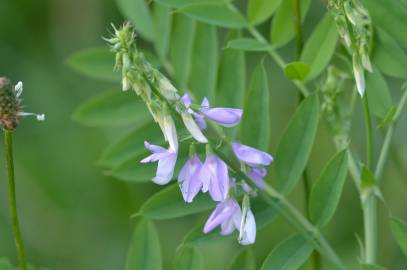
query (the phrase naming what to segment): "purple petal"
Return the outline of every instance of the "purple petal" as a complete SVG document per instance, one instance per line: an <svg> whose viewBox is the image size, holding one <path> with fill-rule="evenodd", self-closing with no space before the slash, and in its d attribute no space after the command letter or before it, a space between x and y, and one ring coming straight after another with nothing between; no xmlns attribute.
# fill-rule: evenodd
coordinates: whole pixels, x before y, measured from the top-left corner
<svg viewBox="0 0 407 270"><path fill-rule="evenodd" d="M264 189L264 182L263 178L266 176L267 172L268 171L264 168L250 168L247 174L254 182L258 188L263 189Z"/></svg>
<svg viewBox="0 0 407 270"><path fill-rule="evenodd" d="M177 154L169 152L167 156L159 160L157 168L156 176L152 179L153 182L157 184L162 185L166 184L172 179L176 162L177 158Z"/></svg>
<svg viewBox="0 0 407 270"><path fill-rule="evenodd" d="M237 209L240 210L240 208L236 201L232 199L229 199L225 201L218 204L215 209L210 216L205 224L203 232L206 234L208 233L218 226L232 217L237 210Z"/></svg>
<svg viewBox="0 0 407 270"><path fill-rule="evenodd" d="M182 113L181 115L185 126L194 139L201 143L208 143L208 141L204 134L202 132L200 128L195 121L191 115L192 114L186 113Z"/></svg>
<svg viewBox="0 0 407 270"><path fill-rule="evenodd" d="M249 146L245 145L235 142L232 143L232 148L234 153L238 159L246 163L251 166L266 166L270 165L273 159L271 155L267 153Z"/></svg>
<svg viewBox="0 0 407 270"><path fill-rule="evenodd" d="M244 222L241 227L241 230L239 239L239 243L243 245L249 245L254 243L256 238L256 224L254 216L251 210L248 210L246 218L242 219L242 222Z"/></svg>
<svg viewBox="0 0 407 270"><path fill-rule="evenodd" d="M232 233L235 229L239 230L240 223L242 215L242 213L239 205L236 202L235 209L233 210L234 214L227 220L225 221L221 224L221 234L224 235L228 235Z"/></svg>
<svg viewBox="0 0 407 270"><path fill-rule="evenodd" d="M192 202L193 198L195 197L202 187L202 183L200 175L202 164L198 157L195 155L189 159L183 167L179 175L178 180L181 184L181 190L185 201L189 203Z"/></svg>
<svg viewBox="0 0 407 270"><path fill-rule="evenodd" d="M208 99L205 97L202 102L201 105L201 109L204 111L210 108L210 104Z"/></svg>
<svg viewBox="0 0 407 270"><path fill-rule="evenodd" d="M186 107L184 108L189 108L190 106L193 102L193 101L189 94L185 94L181 97L180 102Z"/></svg>
<svg viewBox="0 0 407 270"><path fill-rule="evenodd" d="M167 149L164 148L160 146L150 144L147 140L146 142L145 140L144 145L147 149L153 153L160 153L167 152Z"/></svg>
<svg viewBox="0 0 407 270"><path fill-rule="evenodd" d="M208 188L211 196L214 201L222 201L226 199L228 194L230 185L228 172L227 165L220 159L215 155L210 155L205 162L205 174L210 175L209 180L209 186ZM204 183L206 189L208 183Z"/></svg>
<svg viewBox="0 0 407 270"><path fill-rule="evenodd" d="M241 109L227 108L213 108L203 111L203 113L210 119L224 126L229 127L235 126L240 120L242 116L243 112Z"/></svg>
<svg viewBox="0 0 407 270"><path fill-rule="evenodd" d="M199 126L199 128L203 130L206 129L207 125L207 123L206 123L204 115L202 115L194 112L192 113L198 126Z"/></svg>

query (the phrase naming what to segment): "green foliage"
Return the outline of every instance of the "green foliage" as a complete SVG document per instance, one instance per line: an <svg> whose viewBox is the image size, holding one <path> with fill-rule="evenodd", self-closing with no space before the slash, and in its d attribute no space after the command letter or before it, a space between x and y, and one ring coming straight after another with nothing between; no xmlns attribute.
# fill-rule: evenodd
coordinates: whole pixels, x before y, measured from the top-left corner
<svg viewBox="0 0 407 270"><path fill-rule="evenodd" d="M248 25L246 19L236 10L232 9L228 6L224 4L204 3L202 4L193 4L180 8L179 11L184 13L197 20L210 24L227 28L242 28Z"/></svg>
<svg viewBox="0 0 407 270"><path fill-rule="evenodd" d="M243 143L263 150L268 150L270 132L269 123L269 90L266 72L262 63L260 63L253 72L248 92L245 99L244 112L240 126L240 138Z"/></svg>
<svg viewBox="0 0 407 270"><path fill-rule="evenodd" d="M104 47L102 48L91 48L82 50L77 52L72 55L67 59L67 63L72 69L85 75L96 79L105 80L113 82L120 82L120 74L113 72L114 63L115 63L114 55L110 52L108 48Z"/></svg>
<svg viewBox="0 0 407 270"><path fill-rule="evenodd" d="M384 118L391 108L392 106L392 100L389 88L385 79L377 68L373 66L373 73L367 72L366 77L366 92L368 99L370 109L372 113L380 118Z"/></svg>
<svg viewBox="0 0 407 270"><path fill-rule="evenodd" d="M294 22L292 14L293 10L293 1L282 1L280 6L278 9L272 22L270 37L271 35L271 43L275 49L283 46L293 39L295 35L295 31ZM312 0L300 0L301 18L303 22L309 9Z"/></svg>
<svg viewBox="0 0 407 270"><path fill-rule="evenodd" d="M204 194L200 194L195 197L193 203L186 203L183 199L178 185L175 184L170 186L163 189L155 194L146 201L140 209L137 215L142 215L151 219L155 220L176 218L205 211L214 208L215 204L209 197Z"/></svg>
<svg viewBox="0 0 407 270"><path fill-rule="evenodd" d="M186 247L180 250L177 255L175 259L175 263L174 270L202 270L204 269L203 262L203 257L201 253L198 249L194 248Z"/></svg>
<svg viewBox="0 0 407 270"><path fill-rule="evenodd" d="M310 71L310 67L309 65L302 62L292 62L288 64L287 64L284 70L284 72L287 78L295 80L299 80L301 81L305 79L309 73Z"/></svg>
<svg viewBox="0 0 407 270"><path fill-rule="evenodd" d="M261 42L255 39L249 38L240 38L238 39L231 40L226 44L226 49L233 49L249 51L268 51L272 49L272 48L269 44Z"/></svg>
<svg viewBox="0 0 407 270"><path fill-rule="evenodd" d="M328 163L322 172L319 178L314 185L310 196L309 209L310 217L314 224L318 225L320 227L326 226L334 214L338 205L347 174L348 166L347 151L343 150L335 155Z"/></svg>
<svg viewBox="0 0 407 270"><path fill-rule="evenodd" d="M147 109L141 100L135 98L135 93L131 91L122 93L119 89L114 91L108 91L94 97L89 100L77 108L73 115L73 119L78 122L87 126L104 127L113 127L122 125L135 124L141 126L151 121L152 119Z"/></svg>
<svg viewBox="0 0 407 270"><path fill-rule="evenodd" d="M128 251L127 256L125 270L158 270L162 269L162 261L161 257L160 244L158 234L154 225L150 220L142 218L139 222L134 231Z"/></svg>
<svg viewBox="0 0 407 270"><path fill-rule="evenodd" d="M275 155L277 158L274 163L275 181L275 185L277 189L284 193L289 193L293 189L300 178L308 160L316 134L319 120L319 101L317 95L311 95L302 102L292 117L281 139Z"/></svg>
<svg viewBox="0 0 407 270"><path fill-rule="evenodd" d="M282 0L249 0L248 3L248 18L250 23L252 24L256 24L261 23L268 19L276 10L279 6L281 4Z"/></svg>
<svg viewBox="0 0 407 270"><path fill-rule="evenodd" d="M386 269L380 266L371 264L362 264L361 266L361 270L386 270Z"/></svg>
<svg viewBox="0 0 407 270"><path fill-rule="evenodd" d="M394 238L397 242L405 256L407 257L407 224L403 221L399 219L395 218L391 218L391 229Z"/></svg>
<svg viewBox="0 0 407 270"><path fill-rule="evenodd" d="M118 7L121 12L127 19L131 21L138 32L144 38L148 40L154 40L156 35L154 30L155 30L151 13L149 9L145 0L116 0Z"/></svg>
<svg viewBox="0 0 407 270"><path fill-rule="evenodd" d="M261 270L294 270L299 268L308 258L311 254L313 250L312 245L300 235L294 235L282 242L272 250L263 263Z"/></svg>
<svg viewBox="0 0 407 270"><path fill-rule="evenodd" d="M256 264L255 257L253 251L250 247L241 250L235 257L232 261L228 269L231 270L255 270L256 268Z"/></svg>
<svg viewBox="0 0 407 270"><path fill-rule="evenodd" d="M160 57L165 59L168 52L171 37L171 33L173 16L170 9L166 6L162 5L158 3L155 3L153 11L153 15L155 34L154 44L157 52Z"/></svg>
<svg viewBox="0 0 407 270"><path fill-rule="evenodd" d="M338 35L335 23L331 15L327 14L319 23L307 41L304 47L303 51L301 55L301 61L310 65L311 71L307 78L309 80L316 78L326 68L330 61L334 53L336 45L338 39Z"/></svg>

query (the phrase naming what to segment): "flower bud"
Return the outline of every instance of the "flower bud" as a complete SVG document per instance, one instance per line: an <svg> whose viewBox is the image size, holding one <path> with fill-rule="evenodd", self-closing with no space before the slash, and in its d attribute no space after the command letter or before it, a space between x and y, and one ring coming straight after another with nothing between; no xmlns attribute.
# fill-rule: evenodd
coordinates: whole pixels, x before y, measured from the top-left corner
<svg viewBox="0 0 407 270"><path fill-rule="evenodd" d="M5 77L0 77L0 125L5 129L9 130L13 130L17 127L19 122L18 119L19 113L21 109L21 101L18 97L21 93L22 89L22 85L18 84L17 90L16 92L9 79Z"/></svg>

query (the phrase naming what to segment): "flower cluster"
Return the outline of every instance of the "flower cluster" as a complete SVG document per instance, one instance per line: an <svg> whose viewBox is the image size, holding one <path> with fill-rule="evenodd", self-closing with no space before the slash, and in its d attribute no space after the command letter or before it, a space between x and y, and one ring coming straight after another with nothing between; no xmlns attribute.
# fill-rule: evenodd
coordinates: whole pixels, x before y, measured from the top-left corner
<svg viewBox="0 0 407 270"><path fill-rule="evenodd" d="M357 89L360 95L363 96L365 91L365 84L364 69L372 73L372 68L369 56L369 44L372 37L372 27L370 18L368 12L358 0L330 0L328 6L334 16L338 31L346 46L352 52L353 71L356 83Z"/></svg>
<svg viewBox="0 0 407 270"><path fill-rule="evenodd" d="M30 113L22 111L23 107L21 98L20 97L23 91L23 82L18 82L14 87L11 83L10 80L5 77L0 77L0 126L7 130L14 130L18 126L20 118L26 116L34 116L40 121L44 120L45 118L44 114L38 114Z"/></svg>
<svg viewBox="0 0 407 270"><path fill-rule="evenodd" d="M162 185L169 183L174 177L174 172L177 159L179 142L175 123L172 116L178 114L193 139L190 146L189 158L179 172L178 179L182 195L186 203L191 203L199 192L208 193L218 204L206 223L204 227L204 233L208 233L220 225L222 235L233 233L235 229L239 231L239 243L245 245L254 243L256 235L256 224L253 213L250 209L250 196L256 192L240 179L236 179L231 176L227 165L212 149L205 134L210 122L225 127L233 127L239 123L243 113L242 109L215 107L211 107L208 99L204 98L201 104L195 104L193 98L188 94L180 96L177 90L166 77L148 63L141 52L137 50L134 40L135 36L129 24L125 24L120 30L114 29L115 33L113 37L107 40L116 54L116 69L120 69L123 77L122 84L124 91L132 89L144 100L154 119L160 127L165 139L168 143L168 148L155 145L145 142L145 146L152 154L140 161L144 163L151 162L158 162L156 176L151 180L155 183ZM235 141L231 144L233 153L241 165L242 170L250 177L260 190L264 187L264 178L267 172L265 167L270 165L272 161L272 156L264 152ZM196 144L205 144L206 156L203 163L195 149ZM243 194L242 208L238 203L239 197L235 194Z"/></svg>

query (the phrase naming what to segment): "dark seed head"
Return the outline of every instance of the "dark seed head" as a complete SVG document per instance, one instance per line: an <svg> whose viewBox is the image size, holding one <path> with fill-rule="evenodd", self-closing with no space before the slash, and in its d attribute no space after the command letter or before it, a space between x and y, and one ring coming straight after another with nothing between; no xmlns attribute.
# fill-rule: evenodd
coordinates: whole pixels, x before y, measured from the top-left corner
<svg viewBox="0 0 407 270"><path fill-rule="evenodd" d="M5 129L9 130L13 130L17 127L19 122L18 119L18 114L21 110L21 101L17 95L14 87L11 83L9 79L5 77L0 77L0 125Z"/></svg>

